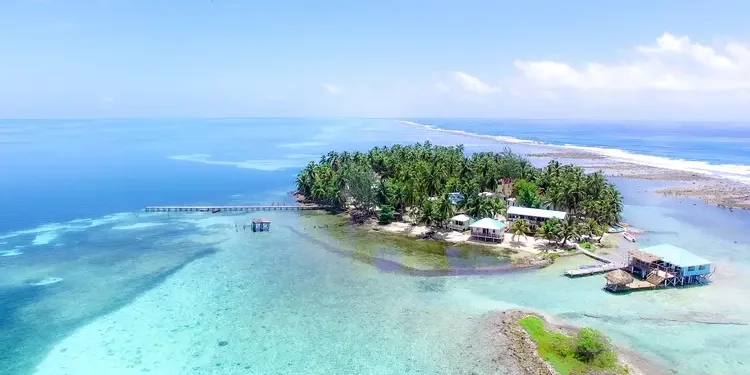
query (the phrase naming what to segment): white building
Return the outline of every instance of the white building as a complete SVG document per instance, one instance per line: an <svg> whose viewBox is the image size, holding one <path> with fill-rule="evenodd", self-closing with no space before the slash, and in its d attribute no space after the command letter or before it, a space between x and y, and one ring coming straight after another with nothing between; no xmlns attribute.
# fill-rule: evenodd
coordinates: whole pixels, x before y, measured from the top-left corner
<svg viewBox="0 0 750 375"><path fill-rule="evenodd" d="M504 238L504 235L507 229L505 222L498 221L490 218L484 218L470 225L471 233L472 237L483 241L502 242Z"/></svg>
<svg viewBox="0 0 750 375"><path fill-rule="evenodd" d="M513 206L508 208L507 213L507 219L511 221L519 219L523 219L527 220L532 228L542 224L547 220L554 218L564 220L568 217L566 212L531 208L523 207Z"/></svg>
<svg viewBox="0 0 750 375"><path fill-rule="evenodd" d="M460 214L453 217L449 220L448 227L453 230L460 231L465 231L469 229L469 225L471 221L470 217L464 214Z"/></svg>

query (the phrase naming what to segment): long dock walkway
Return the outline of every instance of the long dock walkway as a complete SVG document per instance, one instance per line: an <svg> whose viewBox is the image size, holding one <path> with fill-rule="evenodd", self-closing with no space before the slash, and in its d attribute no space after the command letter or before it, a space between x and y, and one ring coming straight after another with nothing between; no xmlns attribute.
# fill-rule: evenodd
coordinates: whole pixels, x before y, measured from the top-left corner
<svg viewBox="0 0 750 375"><path fill-rule="evenodd" d="M329 208L328 206L310 205L233 205L231 206L147 206L145 209L146 212L210 212L214 213L223 212L240 212L263 211L279 211L292 210L296 211L305 210L320 210Z"/></svg>
<svg viewBox="0 0 750 375"><path fill-rule="evenodd" d="M599 255L579 246L578 248L581 253L596 260L605 263L601 265L591 266L581 268L564 271L565 276L574 277L587 276L599 274L623 268L628 265L617 263L603 256Z"/></svg>
<svg viewBox="0 0 750 375"><path fill-rule="evenodd" d="M610 263L606 264L585 268L574 269L565 271L566 276L574 277L587 276L599 274L619 269L626 267L626 265L624 264Z"/></svg>
<svg viewBox="0 0 750 375"><path fill-rule="evenodd" d="M582 254L586 255L596 260L606 263L615 263L615 262L603 256L596 254L593 252L587 249L581 247L579 250Z"/></svg>

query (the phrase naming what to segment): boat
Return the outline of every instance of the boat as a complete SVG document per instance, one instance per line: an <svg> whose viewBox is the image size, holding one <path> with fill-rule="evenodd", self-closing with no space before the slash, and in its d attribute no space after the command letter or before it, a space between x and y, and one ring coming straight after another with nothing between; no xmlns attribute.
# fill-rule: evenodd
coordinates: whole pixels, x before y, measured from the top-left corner
<svg viewBox="0 0 750 375"><path fill-rule="evenodd" d="M221 211L221 209L215 208L212 210L212 213L217 213Z"/></svg>
<svg viewBox="0 0 750 375"><path fill-rule="evenodd" d="M631 234L630 234L626 232L624 234L623 232L623 237L627 240L631 242L636 242L635 236L634 238Z"/></svg>
<svg viewBox="0 0 750 375"><path fill-rule="evenodd" d="M617 225L614 225L608 229L608 233L620 233L625 232L625 228L621 226Z"/></svg>

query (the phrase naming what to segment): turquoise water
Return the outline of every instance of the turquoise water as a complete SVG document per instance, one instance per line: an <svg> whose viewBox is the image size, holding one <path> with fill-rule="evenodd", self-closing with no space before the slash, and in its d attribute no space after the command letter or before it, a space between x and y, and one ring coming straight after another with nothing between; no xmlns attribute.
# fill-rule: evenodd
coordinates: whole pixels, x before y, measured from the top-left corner
<svg viewBox="0 0 750 375"><path fill-rule="evenodd" d="M750 372L744 357L750 350L750 301L750 245L744 234L750 219L746 212L729 212L694 201L659 197L647 192L660 182L617 180L626 197L625 221L650 232L638 239L645 245L668 242L687 248L714 261L717 269L713 286L648 292L617 296L602 292L602 276L572 280L560 276L563 269L590 262L579 258L564 259L544 270L487 276L420 277L390 271L337 253L352 249L362 240L354 231L342 238L315 227L319 219L291 212L270 212L272 232L255 234L236 229L255 215L182 214L172 215L136 213L140 207L151 204L250 203L287 201L296 170L328 149L367 149L375 145L429 140L443 144L465 143L468 151L508 147L495 140L431 131L384 120L125 120L106 122L1 122L0 165L11 183L0 185L0 252L0 374L313 374L320 373L383 374L404 373L439 374L494 373L497 367L488 360L492 348L478 346L477 319L487 312L515 307L531 308L563 321L594 326L609 334L618 344L635 349L682 374L733 374ZM406 260L397 249L383 249L382 258ZM479 256L454 263L464 267L489 261ZM520 152L532 152L538 145L510 145ZM74 146L56 139L77 140Z"/></svg>

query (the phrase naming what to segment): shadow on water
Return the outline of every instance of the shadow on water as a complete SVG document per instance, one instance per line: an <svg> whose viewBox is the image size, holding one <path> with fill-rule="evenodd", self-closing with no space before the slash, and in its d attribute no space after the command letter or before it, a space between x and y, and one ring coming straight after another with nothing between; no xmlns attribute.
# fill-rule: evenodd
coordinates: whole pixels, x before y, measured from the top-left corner
<svg viewBox="0 0 750 375"><path fill-rule="evenodd" d="M408 266L398 262L391 260L341 248L325 242L316 238L293 227L285 225L283 227L293 232L299 236L317 244L329 252L334 253L347 258L353 259L372 266L383 272L393 273L411 276L426 277L461 276L471 276L494 275L528 271L528 269L524 269L514 268L510 262L504 262L500 265L483 267L450 267L442 269L422 269ZM445 256L451 257L450 251ZM453 256L457 255L453 252Z"/></svg>
<svg viewBox="0 0 750 375"><path fill-rule="evenodd" d="M97 248L97 242L85 247L85 251L72 250L65 255L46 261L51 264L55 261L61 262L57 272L71 272L72 279L67 277L62 282L46 285L17 285L0 287L0 374L29 374L55 344L69 335L76 329L102 316L117 310L128 304L140 294L160 284L167 278L195 260L214 254L217 250L214 245L188 242L166 244L160 240L156 232L149 241L143 241L134 246L122 246L116 249L108 247ZM22 273L34 264L23 264L11 271ZM69 253L77 251L80 258L76 259ZM93 252L97 253L98 257L91 257Z"/></svg>

